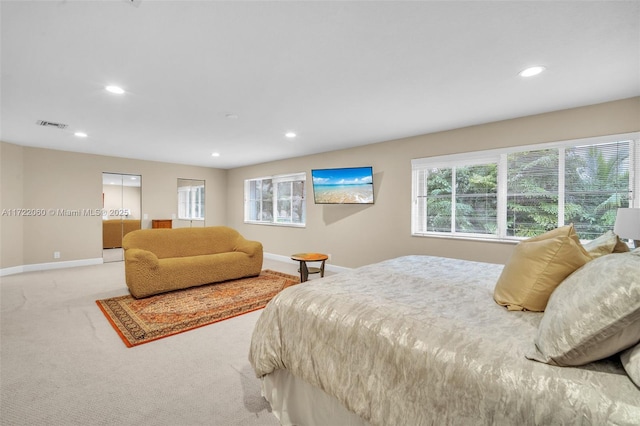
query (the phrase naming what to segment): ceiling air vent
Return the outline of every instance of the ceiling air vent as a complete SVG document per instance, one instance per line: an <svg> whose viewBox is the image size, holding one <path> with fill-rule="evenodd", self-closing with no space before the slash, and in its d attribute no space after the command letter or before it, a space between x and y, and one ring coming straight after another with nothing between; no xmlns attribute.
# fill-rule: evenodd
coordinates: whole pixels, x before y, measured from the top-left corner
<svg viewBox="0 0 640 426"><path fill-rule="evenodd" d="M35 123L38 125L46 127L54 127L62 130L63 129L64 129L69 126L66 124L52 122L41 120L40 120Z"/></svg>

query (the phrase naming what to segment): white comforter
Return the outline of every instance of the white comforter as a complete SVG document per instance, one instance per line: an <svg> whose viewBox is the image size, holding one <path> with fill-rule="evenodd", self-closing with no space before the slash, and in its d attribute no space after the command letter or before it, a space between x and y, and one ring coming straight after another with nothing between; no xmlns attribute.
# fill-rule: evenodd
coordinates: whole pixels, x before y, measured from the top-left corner
<svg viewBox="0 0 640 426"><path fill-rule="evenodd" d="M503 266L428 256L407 256L382 262L288 288L271 301L262 314L254 331L250 353L250 361L258 377L283 369L334 396L349 409L374 425L461 425L480 424L493 425L610 424L623 425L640 424L640 391L625 374L616 357L577 368L551 366L526 359L524 355L530 351L542 313L508 311L493 301L493 289Z"/></svg>

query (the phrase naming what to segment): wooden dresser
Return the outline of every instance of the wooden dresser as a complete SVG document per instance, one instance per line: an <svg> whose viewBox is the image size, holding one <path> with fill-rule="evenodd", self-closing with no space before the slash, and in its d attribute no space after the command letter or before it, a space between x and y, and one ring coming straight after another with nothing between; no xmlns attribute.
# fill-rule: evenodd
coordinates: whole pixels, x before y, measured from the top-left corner
<svg viewBox="0 0 640 426"><path fill-rule="evenodd" d="M152 222L152 227L153 229L166 228L172 228L172 220L170 219L153 219Z"/></svg>

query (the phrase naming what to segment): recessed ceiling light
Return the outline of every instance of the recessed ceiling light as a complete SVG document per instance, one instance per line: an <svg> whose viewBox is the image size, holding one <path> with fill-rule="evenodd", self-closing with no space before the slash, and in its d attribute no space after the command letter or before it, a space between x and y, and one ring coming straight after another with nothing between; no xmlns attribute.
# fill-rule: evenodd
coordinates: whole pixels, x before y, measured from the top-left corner
<svg viewBox="0 0 640 426"><path fill-rule="evenodd" d="M284 135L288 138L294 138L296 137L296 133L292 132L288 132Z"/></svg>
<svg viewBox="0 0 640 426"><path fill-rule="evenodd" d="M520 72L519 75L523 77L529 77L537 75L544 71L546 68L543 66L534 66L525 69Z"/></svg>
<svg viewBox="0 0 640 426"><path fill-rule="evenodd" d="M210 155L213 157L219 157L220 155L220 153L216 152L214 152Z"/></svg>
<svg viewBox="0 0 640 426"><path fill-rule="evenodd" d="M126 92L121 87L112 85L110 85L105 87L105 90L109 91L110 93L119 94L123 94Z"/></svg>
<svg viewBox="0 0 640 426"><path fill-rule="evenodd" d="M82 132L75 132L74 134L76 137L85 138L88 136L86 133Z"/></svg>

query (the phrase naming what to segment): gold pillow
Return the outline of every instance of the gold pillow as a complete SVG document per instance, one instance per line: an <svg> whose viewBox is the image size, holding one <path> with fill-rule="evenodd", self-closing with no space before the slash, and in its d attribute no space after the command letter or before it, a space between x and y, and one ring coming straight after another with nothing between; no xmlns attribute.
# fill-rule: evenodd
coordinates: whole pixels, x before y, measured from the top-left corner
<svg viewBox="0 0 640 426"><path fill-rule="evenodd" d="M630 251L629 246L624 242L618 238L615 246L613 250L613 253L625 253Z"/></svg>
<svg viewBox="0 0 640 426"><path fill-rule="evenodd" d="M628 246L623 242L619 238L613 231L608 231L595 239L584 244L584 248L588 251L590 255L594 258L613 253L629 252Z"/></svg>
<svg viewBox="0 0 640 426"><path fill-rule="evenodd" d="M523 241L516 246L509 260L503 270L494 290L494 300L500 305L505 306L510 310L544 311L549 298L554 289L569 275L592 259L588 252L582 246L572 224L571 224Z"/></svg>

